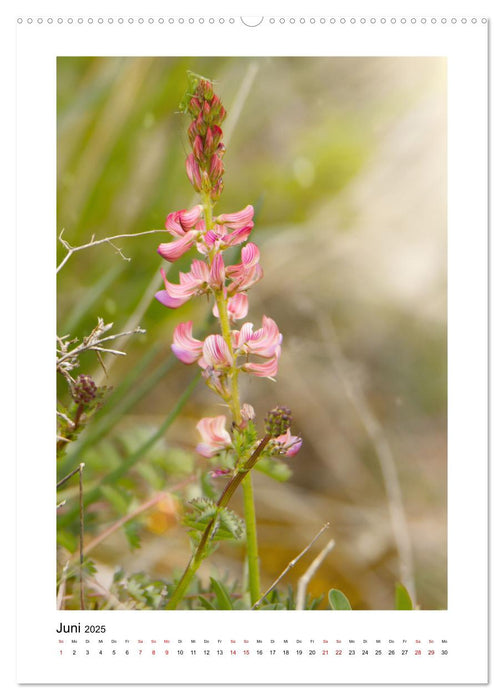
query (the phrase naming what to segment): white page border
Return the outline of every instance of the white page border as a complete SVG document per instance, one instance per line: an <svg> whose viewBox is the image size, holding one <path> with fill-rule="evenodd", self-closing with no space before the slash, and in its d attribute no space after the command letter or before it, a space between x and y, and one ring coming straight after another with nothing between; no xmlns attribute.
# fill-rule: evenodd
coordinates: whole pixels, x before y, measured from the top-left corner
<svg viewBox="0 0 504 700"><path fill-rule="evenodd" d="M216 32L225 32L226 55L335 55L361 56L398 55L442 55L448 57L448 94L449 358L449 611L415 612L415 625L433 637L435 631L450 638L450 662L430 682L483 682L486 678L486 587L487 556L486 539L487 366L486 263L486 161L487 157L486 108L486 29L481 19L443 23L420 17L415 24L379 17L375 24L357 22L314 24L267 24L254 29L214 22L211 35L207 23L182 24L174 17L174 32L169 37L170 55L186 55L189 38L193 55L220 55ZM18 395L19 407L26 406L34 390L52 400L52 342L54 335L55 181L55 56L92 54L101 55L166 55L168 22L139 25L138 21L108 24L77 22L48 24L45 18L24 18L18 32L18 236L19 366L30 366L37 382L20 377ZM29 440L21 440L18 449L18 495L22 495L19 511L18 538L20 552L30 551L30 560L18 559L18 597L24 602L19 621L19 643L35 633L30 620L37 618L41 643L51 638L57 616L54 610L53 543L54 523L51 509L45 510L39 504L54 502L52 410L40 411ZM372 634L370 629L393 625L401 612L353 613L347 635ZM66 673L42 657L39 664L27 663L20 648L20 681L55 680ZM44 311L33 321L33 290L27 286L20 240L27 250L37 250L37 297ZM120 627L142 624L139 613L112 613L117 635ZM404 666L394 673L394 682L426 682L424 668L420 679L412 680L412 671ZM31 569L39 572L39 592L35 601L26 588ZM197 630L199 613L177 613L175 618ZM467 664L463 661L468 629L478 642ZM312 612L309 623L324 628L324 612ZM37 514L37 528L21 514L27 510ZM96 624L96 613L77 613L83 622L90 614ZM38 355L33 357L31 340L37 338ZM388 682L377 675L367 682ZM227 614L214 613L211 626L220 625L215 616ZM289 613L289 621L307 613ZM457 667L446 673L452 657ZM267 677L263 682L287 682ZM30 328L25 327L21 319L30 319ZM66 682L76 682L75 671ZM467 604L468 595L479 604ZM242 671L235 678L244 682Z"/></svg>

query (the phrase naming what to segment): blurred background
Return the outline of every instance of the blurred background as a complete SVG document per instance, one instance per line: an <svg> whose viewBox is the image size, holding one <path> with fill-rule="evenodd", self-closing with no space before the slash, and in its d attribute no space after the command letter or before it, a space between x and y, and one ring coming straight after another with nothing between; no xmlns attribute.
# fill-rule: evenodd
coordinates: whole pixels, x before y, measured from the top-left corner
<svg viewBox="0 0 504 700"><path fill-rule="evenodd" d="M329 529L284 580L294 585L330 537L336 543L310 583L309 592L316 597L334 587L343 590L356 609L393 609L395 581L404 582L423 610L447 607L446 562L446 66L443 58L199 58L59 58L58 63L58 232L74 247L105 236L163 229L167 213L196 204L195 194L185 174L188 117L176 111L187 86L187 69L211 79L229 114L223 126L226 145L224 191L216 213L239 210L250 203L257 209L252 240L260 247L265 279L251 290L249 319L258 327L263 314L274 317L285 338L277 381L243 376L240 398L254 406L259 420L277 403L292 408L295 432L303 437L303 449L289 463L293 476L283 484L254 473L263 589L267 587L328 521ZM103 407L59 461L59 479L84 460L85 492L94 494L85 511L87 544L123 517L125 524L93 547L96 588L106 590L117 567L167 580L186 565L190 551L188 538L180 519L183 503L198 494L206 460L194 455L197 420L220 412L212 392L200 381L171 425L162 426L196 372L172 359L170 347L174 325L193 318L196 327L206 325L209 308L201 297L173 311L155 301L152 294L162 287L157 246L172 237L155 233L115 242L129 263L108 243L75 253L58 274L58 334L86 337L101 317L118 332L140 326L147 331L115 344L126 357L104 356L106 375L93 353L82 356L80 370L112 389ZM77 550L78 523L76 483L70 482L59 496L67 502L58 512L59 564ZM243 548L223 544L201 570L203 577L228 570L230 579L243 575ZM178 282L178 271L189 269L190 253L170 267L169 278ZM59 381L59 401L69 404L67 384ZM164 492L166 496L144 511L141 506ZM67 251L58 243L59 263ZM232 505L241 513L239 495Z"/></svg>

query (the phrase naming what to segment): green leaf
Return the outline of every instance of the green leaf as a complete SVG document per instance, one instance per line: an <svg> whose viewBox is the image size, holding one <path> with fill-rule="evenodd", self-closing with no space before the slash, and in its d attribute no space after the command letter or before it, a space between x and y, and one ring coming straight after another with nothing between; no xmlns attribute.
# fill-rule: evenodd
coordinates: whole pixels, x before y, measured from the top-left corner
<svg viewBox="0 0 504 700"><path fill-rule="evenodd" d="M254 469L260 471L276 481L283 482L287 481L291 477L292 473L291 469L285 463L268 457L264 457L255 464Z"/></svg>
<svg viewBox="0 0 504 700"><path fill-rule="evenodd" d="M233 608L231 599L227 591L223 585L218 581L216 579L210 578L211 583L211 587L216 596L218 605L218 609L223 610L232 610Z"/></svg>
<svg viewBox="0 0 504 700"><path fill-rule="evenodd" d="M350 603L345 595L339 590L335 589L331 589L328 595L330 607L334 610L352 610Z"/></svg>
<svg viewBox="0 0 504 700"><path fill-rule="evenodd" d="M406 588L400 583L396 583L395 590L395 610L412 610L413 606L411 598Z"/></svg>
<svg viewBox="0 0 504 700"><path fill-rule="evenodd" d="M190 528L199 532L203 532L206 528L209 522L217 515L212 536L212 541L227 540L240 540L243 536L245 529L242 519L230 509L226 508L218 508L214 502L206 498L196 498L189 502L193 510L184 517L183 523Z"/></svg>
<svg viewBox="0 0 504 700"><path fill-rule="evenodd" d="M212 603L202 596L198 596L199 601L204 608L208 610L216 610L216 609L212 604Z"/></svg>

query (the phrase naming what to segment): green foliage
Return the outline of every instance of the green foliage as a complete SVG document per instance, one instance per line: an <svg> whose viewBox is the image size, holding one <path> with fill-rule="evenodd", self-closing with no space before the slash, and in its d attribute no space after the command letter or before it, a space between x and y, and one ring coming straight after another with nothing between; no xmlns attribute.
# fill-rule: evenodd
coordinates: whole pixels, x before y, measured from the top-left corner
<svg viewBox="0 0 504 700"><path fill-rule="evenodd" d="M233 606L232 601L226 588L222 583L213 578L210 578L211 583L211 587L216 596L218 607L218 609L223 610L232 610Z"/></svg>
<svg viewBox="0 0 504 700"><path fill-rule="evenodd" d="M413 610L413 606L411 598L406 588L402 584L397 582L395 586L395 610Z"/></svg>
<svg viewBox="0 0 504 700"><path fill-rule="evenodd" d="M194 540L199 541L199 537L196 533L203 533L209 523L215 516L216 520L211 536L212 541L228 540L235 541L240 541L243 537L245 529L244 522L235 512L228 508L219 508L214 502L207 498L196 498L189 502L191 509L186 515L183 520L184 524L191 529L191 536L197 535Z"/></svg>
<svg viewBox="0 0 504 700"><path fill-rule="evenodd" d="M198 599L200 602L203 608L207 610L216 610L217 608L208 600L203 596L199 596Z"/></svg>
<svg viewBox="0 0 504 700"><path fill-rule="evenodd" d="M352 610L350 603L345 595L339 590L335 589L331 589L328 594L329 603L332 610Z"/></svg>
<svg viewBox="0 0 504 700"><path fill-rule="evenodd" d="M122 604L135 609L145 609L154 610L162 608L168 594L168 584L160 580L151 580L145 573L141 572L127 576L123 570L119 568L114 574L113 582L111 588L111 592Z"/></svg>

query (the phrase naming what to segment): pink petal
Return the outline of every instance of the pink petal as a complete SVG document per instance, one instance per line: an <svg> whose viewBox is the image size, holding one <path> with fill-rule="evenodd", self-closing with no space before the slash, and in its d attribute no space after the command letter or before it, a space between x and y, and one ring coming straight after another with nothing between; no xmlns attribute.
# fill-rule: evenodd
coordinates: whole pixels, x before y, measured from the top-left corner
<svg viewBox="0 0 504 700"><path fill-rule="evenodd" d="M260 253L259 249L256 244L250 242L242 249L241 254L242 263L247 266L254 265L258 263L260 258Z"/></svg>
<svg viewBox="0 0 504 700"><path fill-rule="evenodd" d="M155 298L164 305L170 308L177 308L179 307L192 296L192 292L187 292L183 293L179 285L173 285L167 281L164 269L161 269L161 273L165 286L165 290L160 291L155 294Z"/></svg>
<svg viewBox="0 0 504 700"><path fill-rule="evenodd" d="M238 340L238 347L242 348L248 340L250 340L253 335L253 324L250 322L245 322L240 330Z"/></svg>
<svg viewBox="0 0 504 700"><path fill-rule="evenodd" d="M166 219L165 226L168 231L173 235L177 237L182 237L185 232L180 222L180 211L169 213Z"/></svg>
<svg viewBox="0 0 504 700"><path fill-rule="evenodd" d="M201 189L201 175L199 167L194 155L190 153L186 160L186 169L187 175L191 183L197 190Z"/></svg>
<svg viewBox="0 0 504 700"><path fill-rule="evenodd" d="M155 297L158 301L164 305L169 308L178 308L186 302L188 298L182 298L176 299L170 296L166 290L161 290L156 293Z"/></svg>
<svg viewBox="0 0 504 700"><path fill-rule="evenodd" d="M229 299L227 306L229 319L233 323L237 320L244 318L248 312L248 295L241 293L239 293ZM217 318L219 317L219 311L216 303L215 303L212 310L213 315Z"/></svg>
<svg viewBox="0 0 504 700"><path fill-rule="evenodd" d="M231 293L242 292L246 291L263 277L263 272L262 267L258 264L250 266L243 265L229 266L226 269L226 274L234 280L228 287L228 292Z"/></svg>
<svg viewBox="0 0 504 700"><path fill-rule="evenodd" d="M196 427L202 437L202 442L197 445L197 451L205 457L210 457L225 448L231 445L231 438L228 432L225 428L226 418L223 414L214 418L204 418L199 421Z"/></svg>
<svg viewBox="0 0 504 700"><path fill-rule="evenodd" d="M192 247L196 232L188 232L181 237L170 243L164 243L159 245L157 252L164 258L170 262L172 262L178 259Z"/></svg>
<svg viewBox="0 0 504 700"><path fill-rule="evenodd" d="M189 210L182 210L178 212L181 224L185 232L194 228L196 224L200 219L202 215L203 208L201 205L197 205Z"/></svg>
<svg viewBox="0 0 504 700"><path fill-rule="evenodd" d="M222 214L217 219L219 223L227 224L231 228L235 229L250 224L254 215L254 209L252 205L248 205L243 209L234 213Z"/></svg>
<svg viewBox="0 0 504 700"><path fill-rule="evenodd" d="M194 295L205 291L208 283L209 275L209 270L208 266L204 261L198 260L193 260L189 273L180 272L179 276L180 284L176 284L168 282L164 270L161 271L165 284L165 289L171 299L183 299L182 303L190 298Z"/></svg>
<svg viewBox="0 0 504 700"><path fill-rule="evenodd" d="M209 280L210 286L214 289L222 289L225 281L225 268L223 258L221 253L217 253L214 257L211 267L210 272Z"/></svg>
<svg viewBox="0 0 504 700"><path fill-rule="evenodd" d="M302 446L303 442L301 437L291 435L290 429L287 429L287 432L284 434L275 438L274 443L280 446L284 455L284 456L291 457L297 454Z"/></svg>
<svg viewBox="0 0 504 700"><path fill-rule="evenodd" d="M230 299L228 303L228 311L231 322L244 318L248 312L248 296L242 293L238 293Z"/></svg>
<svg viewBox="0 0 504 700"><path fill-rule="evenodd" d="M259 377L266 377L271 378L277 375L278 367L278 357L276 356L263 363L245 363L241 368L243 371L251 373Z"/></svg>
<svg viewBox="0 0 504 700"><path fill-rule="evenodd" d="M206 366L219 367L223 366L228 367L232 366L233 360L229 349L223 337L219 335L210 335L205 340L203 344L203 357L202 359Z"/></svg>
<svg viewBox="0 0 504 700"><path fill-rule="evenodd" d="M262 278L263 274L262 268L258 263L260 256L260 252L257 246L253 243L248 243L242 248L241 255L242 263L238 265L231 265L226 268L227 275L233 279L233 283L229 285L228 292L245 291L251 286L257 282Z"/></svg>
<svg viewBox="0 0 504 700"><path fill-rule="evenodd" d="M253 228L253 223L236 230L229 234L226 234L223 238L224 243L229 246L233 246L238 245L245 241L248 237Z"/></svg>
<svg viewBox="0 0 504 700"><path fill-rule="evenodd" d="M252 332L252 326L248 323L244 324L240 332L240 339L239 344L241 349L246 352L269 358L276 355L282 340L282 336L279 332L277 324L270 318L263 316L263 326L256 331Z"/></svg>
<svg viewBox="0 0 504 700"><path fill-rule="evenodd" d="M192 335L192 321L188 321L180 324L174 329L173 343L171 347L173 352L177 358L186 364L192 364L198 360L202 356L203 341L195 339Z"/></svg>

